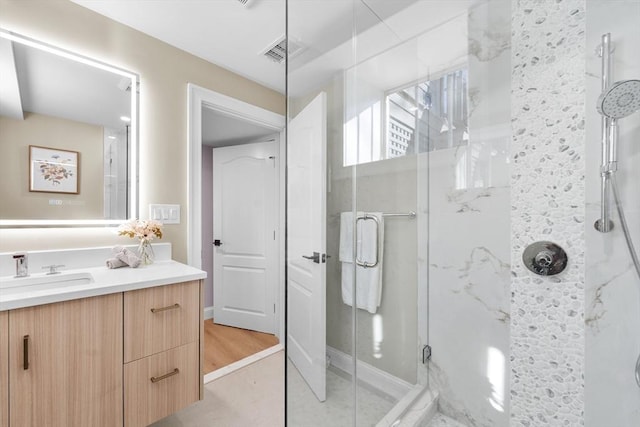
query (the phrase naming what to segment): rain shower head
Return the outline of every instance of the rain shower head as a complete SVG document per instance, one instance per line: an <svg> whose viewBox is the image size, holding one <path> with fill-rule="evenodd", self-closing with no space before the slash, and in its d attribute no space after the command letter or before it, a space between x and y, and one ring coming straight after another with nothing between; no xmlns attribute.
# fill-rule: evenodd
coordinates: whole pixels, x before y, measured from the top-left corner
<svg viewBox="0 0 640 427"><path fill-rule="evenodd" d="M604 92L599 97L597 103L597 111L601 114L612 119L620 119L632 114L640 109L640 80L626 80L620 81L613 84Z"/></svg>

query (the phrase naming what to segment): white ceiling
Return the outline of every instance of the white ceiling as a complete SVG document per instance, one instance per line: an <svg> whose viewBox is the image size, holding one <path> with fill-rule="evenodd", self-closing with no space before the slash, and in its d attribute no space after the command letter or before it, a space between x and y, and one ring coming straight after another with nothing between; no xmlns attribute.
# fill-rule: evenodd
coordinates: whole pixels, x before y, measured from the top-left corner
<svg viewBox="0 0 640 427"><path fill-rule="evenodd" d="M283 65L272 62L260 54L273 42L278 41L285 33L284 0L253 0L247 8L235 0L71 0L83 6L206 60L221 66L273 89L284 92L285 71Z"/></svg>
<svg viewBox="0 0 640 427"><path fill-rule="evenodd" d="M250 0L247 8L236 0L71 0L78 4L236 73L280 92L285 93L285 67L266 58L262 53L285 36L285 0ZM290 60L289 68L294 71L351 39L355 21L358 34L418 1L415 0L289 0L289 39L302 47L300 53ZM448 0L449 3L461 3L461 0ZM430 13L426 20L432 20Z"/></svg>

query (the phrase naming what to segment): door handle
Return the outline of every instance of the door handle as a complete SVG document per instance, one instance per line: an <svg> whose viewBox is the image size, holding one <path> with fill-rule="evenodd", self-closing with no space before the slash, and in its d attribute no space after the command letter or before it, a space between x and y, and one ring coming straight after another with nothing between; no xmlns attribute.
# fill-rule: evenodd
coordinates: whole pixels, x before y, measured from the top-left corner
<svg viewBox="0 0 640 427"><path fill-rule="evenodd" d="M314 263L320 263L320 254L317 252L313 252L313 254L312 256L302 255L302 257L306 259L313 260Z"/></svg>
<svg viewBox="0 0 640 427"><path fill-rule="evenodd" d="M313 256L303 255L301 256L306 259L313 260L314 263L326 263L326 259L330 257L330 256L325 254L321 254L317 252L313 252Z"/></svg>
<svg viewBox="0 0 640 427"><path fill-rule="evenodd" d="M213 245L218 247L222 245L222 243L219 239L215 239L213 243Z"/></svg>

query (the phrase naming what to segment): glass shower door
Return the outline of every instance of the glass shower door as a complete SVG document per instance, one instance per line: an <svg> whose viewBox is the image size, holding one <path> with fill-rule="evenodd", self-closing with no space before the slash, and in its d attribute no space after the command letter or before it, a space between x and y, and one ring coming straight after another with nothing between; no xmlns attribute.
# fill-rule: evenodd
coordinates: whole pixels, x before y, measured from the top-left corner
<svg viewBox="0 0 640 427"><path fill-rule="evenodd" d="M294 120L320 92L327 97L326 258L326 401L322 402L307 392L309 385L293 363L288 366L287 419L290 426L361 426L426 425L441 409L450 423L508 426L509 197L507 156L510 134L509 1L288 1L289 39L296 45L287 65L289 120Z"/></svg>

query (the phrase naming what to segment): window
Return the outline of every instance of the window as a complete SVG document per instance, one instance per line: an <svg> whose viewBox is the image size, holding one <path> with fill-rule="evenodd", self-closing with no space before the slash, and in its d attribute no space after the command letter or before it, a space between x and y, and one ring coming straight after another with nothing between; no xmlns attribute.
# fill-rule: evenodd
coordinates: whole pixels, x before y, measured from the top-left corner
<svg viewBox="0 0 640 427"><path fill-rule="evenodd" d="M426 80L390 93L386 96L387 128L387 158L457 146L465 142L468 138L468 124L467 120L468 110L467 91L468 81L466 68L443 75L440 79Z"/></svg>
<svg viewBox="0 0 640 427"><path fill-rule="evenodd" d="M384 95L384 109L380 108L383 102L377 101L359 109L344 125L344 145L343 162L344 166L365 163L458 146L466 143L468 139L468 101L467 97L468 83L467 69L459 69L432 80L424 80Z"/></svg>

